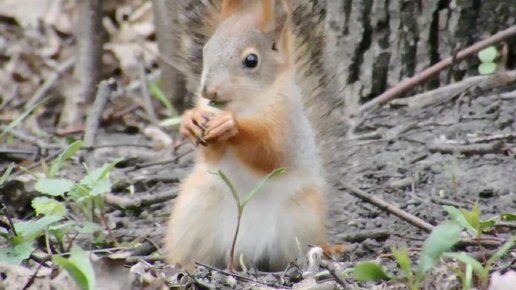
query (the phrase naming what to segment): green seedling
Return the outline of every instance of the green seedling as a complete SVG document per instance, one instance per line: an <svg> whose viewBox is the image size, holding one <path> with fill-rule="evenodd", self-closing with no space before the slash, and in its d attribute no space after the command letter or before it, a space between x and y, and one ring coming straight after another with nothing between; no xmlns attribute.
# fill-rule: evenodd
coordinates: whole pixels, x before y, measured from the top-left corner
<svg viewBox="0 0 516 290"><path fill-rule="evenodd" d="M232 271L234 271L234 254L235 248L240 226L241 218L245 207L249 202L256 194L265 184L269 179L273 177L281 174L285 172L285 169L279 168L274 170L261 180L249 193L242 201L240 197L233 184L230 180L223 172L219 170L213 174L218 175L225 183L228 187L236 203L237 209L237 223L234 235L230 252L229 263L228 268Z"/></svg>
<svg viewBox="0 0 516 290"><path fill-rule="evenodd" d="M455 222L451 221L447 221L436 226L425 241L421 252L417 269L414 271L411 267L407 249L403 250L393 249L392 253L403 273L401 276L395 277L388 273L378 264L374 262L368 262L358 263L354 268L353 275L359 281L376 281L396 278L404 282L409 290L416 290L420 289L420 285L424 278L426 273L434 266L443 253L451 249L460 239L461 226Z"/></svg>
<svg viewBox="0 0 516 290"><path fill-rule="evenodd" d="M497 50L493 45L482 50L478 52L478 57L481 62L481 63L478 68L479 74L484 75L491 74L495 72L497 68L495 61L498 55L498 51Z"/></svg>
<svg viewBox="0 0 516 290"><path fill-rule="evenodd" d="M78 246L73 246L70 252L70 255L68 259L58 255L53 255L52 260L55 264L61 266L67 271L77 284L81 290L91 290L95 289L95 273L91 262L89 258L88 253L83 250Z"/></svg>
<svg viewBox="0 0 516 290"><path fill-rule="evenodd" d="M166 115L169 117L178 117L179 115L163 91L160 87L160 84L158 80L154 81L151 81L148 83L150 95L161 102L162 104L166 109Z"/></svg>
<svg viewBox="0 0 516 290"><path fill-rule="evenodd" d="M91 171L86 168L86 175L78 181L58 177L59 171L67 160L73 157L82 146L82 141L76 141L71 144L54 160L50 163L50 167L46 171L46 176L38 177L34 189L42 195L33 199L31 204L36 213L37 218L35 220L13 223L11 232L1 229L0 235L8 240L8 247L0 250L0 260L15 263L19 263L28 258L34 249L32 242L43 234L48 247L53 238L57 244L57 249L62 253L66 252L64 237L68 234L75 233L94 234L98 242L103 242L102 228L96 221L96 209L99 209L102 215L104 203L104 195L111 191L112 184L108 176L119 160L107 163L100 167ZM4 173L0 179L0 184L7 180L12 169L12 164ZM76 220L81 216L87 220Z"/></svg>
<svg viewBox="0 0 516 290"><path fill-rule="evenodd" d="M514 245L516 241L516 235L515 235L501 246L496 253L489 258L484 265L478 261L474 258L463 252L457 253L445 253L444 256L456 259L457 260L466 265L466 273L458 274L461 278L463 286L463 289L470 289L473 281L472 276L473 271L478 277L480 281L480 285L481 289L487 289L489 281L489 274L495 261L497 260L507 253Z"/></svg>

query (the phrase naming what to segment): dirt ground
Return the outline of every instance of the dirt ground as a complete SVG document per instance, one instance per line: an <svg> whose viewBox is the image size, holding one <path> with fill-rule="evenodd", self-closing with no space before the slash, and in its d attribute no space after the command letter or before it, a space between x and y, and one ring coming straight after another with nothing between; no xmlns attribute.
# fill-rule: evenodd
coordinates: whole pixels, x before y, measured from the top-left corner
<svg viewBox="0 0 516 290"><path fill-rule="evenodd" d="M338 139L338 150L333 151L333 161L328 170L334 191L328 193L328 232L331 243L349 243L352 249L339 259L344 265L378 257L389 252L391 246L399 247L405 245L417 252L428 234L423 230L385 211L351 195L345 188L350 185L358 188L434 225L447 219L441 205L469 208L478 200L480 204L483 218L488 218L501 212L513 212L516 207L516 172L515 143L516 92L512 86L499 91L481 91L470 89L448 99L422 108L394 105L384 107L368 114L348 137L344 129ZM191 169L194 147L186 143L175 152L132 147L102 148L95 150L95 156L100 161L107 161L123 156L127 161L113 173L113 179L118 181L114 191L117 196L127 196L126 186L132 184L138 195L153 196L177 191L178 184ZM114 234L120 241L150 240L157 245L161 244L164 222L171 209L169 200L124 210L112 205L108 211ZM101 129L98 139L100 144L127 144L151 145L150 139L139 132L127 134L127 128L114 124ZM27 198L20 200L20 192L31 192L31 185L13 184L15 201L3 195L2 202L15 206L19 219L30 214ZM227 288L227 276L200 266L193 276L218 288ZM447 152L447 145L457 146L454 142L470 144L479 152ZM281 285L275 275L257 274L259 280ZM499 267L515 269L513 258L506 257ZM68 167L67 175L72 176L81 170L78 164ZM18 144L18 148L30 148L31 144ZM440 284L433 289L451 289ZM386 263L387 267L394 271L394 263ZM469 251L475 252L478 248L470 246ZM149 256L153 250L143 253Z"/></svg>

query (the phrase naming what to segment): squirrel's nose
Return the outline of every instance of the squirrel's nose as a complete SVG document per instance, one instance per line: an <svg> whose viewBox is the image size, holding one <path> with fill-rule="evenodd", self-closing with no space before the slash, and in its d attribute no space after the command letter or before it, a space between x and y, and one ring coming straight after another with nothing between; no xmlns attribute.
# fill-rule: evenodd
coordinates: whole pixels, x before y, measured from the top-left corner
<svg viewBox="0 0 516 290"><path fill-rule="evenodd" d="M217 91L211 88L208 88L205 84L202 89L202 97L206 98L207 99L216 101L217 99Z"/></svg>

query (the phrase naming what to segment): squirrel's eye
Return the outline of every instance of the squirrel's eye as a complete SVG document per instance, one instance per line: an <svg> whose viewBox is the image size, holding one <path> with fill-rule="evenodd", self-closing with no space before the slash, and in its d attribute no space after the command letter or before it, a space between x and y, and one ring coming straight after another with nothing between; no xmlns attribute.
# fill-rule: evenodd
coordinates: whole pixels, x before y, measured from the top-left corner
<svg viewBox="0 0 516 290"><path fill-rule="evenodd" d="M247 55L244 60L244 64L246 68L255 68L258 64L258 57L256 54L252 53L251 53Z"/></svg>

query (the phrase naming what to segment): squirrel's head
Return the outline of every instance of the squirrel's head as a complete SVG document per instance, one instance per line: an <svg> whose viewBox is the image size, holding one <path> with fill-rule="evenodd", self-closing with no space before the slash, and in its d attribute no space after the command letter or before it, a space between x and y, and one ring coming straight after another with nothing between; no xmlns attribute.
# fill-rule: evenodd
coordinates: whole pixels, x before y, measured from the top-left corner
<svg viewBox="0 0 516 290"><path fill-rule="evenodd" d="M234 100L241 104L252 100L265 90L273 85L280 75L291 68L291 54L287 27L290 19L290 6L287 0L223 0L220 14L222 21L203 49L203 70L201 80L201 96L212 101L221 102L227 102L229 106Z"/></svg>

